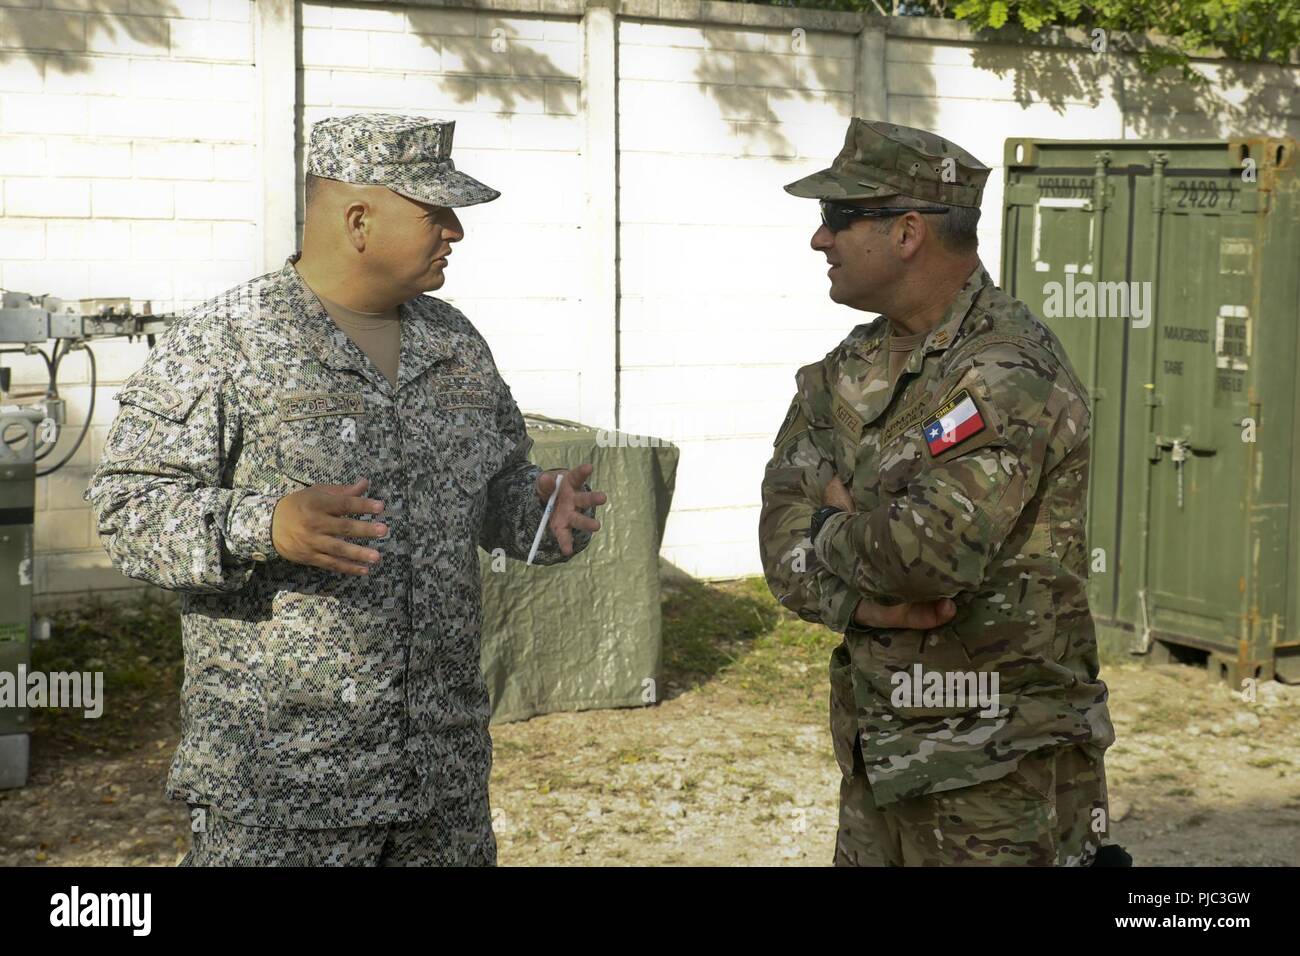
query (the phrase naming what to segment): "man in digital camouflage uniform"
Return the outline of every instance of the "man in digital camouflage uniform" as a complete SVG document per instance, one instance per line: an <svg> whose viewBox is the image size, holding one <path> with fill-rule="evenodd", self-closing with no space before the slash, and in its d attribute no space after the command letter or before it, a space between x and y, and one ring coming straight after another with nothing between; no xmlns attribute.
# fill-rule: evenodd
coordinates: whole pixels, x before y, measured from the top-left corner
<svg viewBox="0 0 1300 956"><path fill-rule="evenodd" d="M195 833L183 865L377 865L493 864L496 850L489 809L489 698L480 670L480 587L476 545L525 560L558 473L532 466L523 419L482 337L458 309L423 292L441 287L452 244L464 236L453 208L493 200L500 193L456 170L450 157L454 123L412 117L360 115L322 121L311 130L303 249L282 267L200 305L172 326L117 395L121 407L88 490L105 547L123 573L183 593L183 737L169 772L167 793L190 803ZM538 563L555 564L587 546L603 496L586 485L590 464L566 473Z"/></svg>
<svg viewBox="0 0 1300 956"><path fill-rule="evenodd" d="M783 606L845 635L831 657L831 730L842 779L835 862L840 865L1089 865L1108 830L1103 754L1113 737L1088 603L1085 525L1090 416L1088 397L1056 337L1026 307L996 287L977 256L975 228L987 167L956 145L926 131L853 118L843 148L830 167L784 187L795 196L822 200L823 222L810 243L830 261L831 300L881 316L857 327L823 360L798 370L797 393L778 435L762 488L760 544L767 581ZM979 682L995 694L976 704Z"/></svg>

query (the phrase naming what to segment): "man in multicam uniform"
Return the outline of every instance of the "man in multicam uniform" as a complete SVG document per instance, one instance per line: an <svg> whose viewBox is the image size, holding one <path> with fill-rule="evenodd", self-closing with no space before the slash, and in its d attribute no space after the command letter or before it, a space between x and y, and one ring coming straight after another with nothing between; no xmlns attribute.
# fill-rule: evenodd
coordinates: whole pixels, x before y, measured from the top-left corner
<svg viewBox="0 0 1300 956"><path fill-rule="evenodd" d="M603 496L585 485L592 466L545 474L530 462L524 421L482 337L456 307L419 293L441 287L451 244L464 237L453 208L496 199L499 193L456 170L450 158L454 123L412 117L360 115L319 122L312 130L307 167L309 200L302 251L272 272L207 301L171 327L117 396L122 406L87 492L113 563L128 575L183 593L183 736L168 776L167 793L192 805L193 845L182 865L377 865L493 864L496 851L489 810L489 700L479 661L481 615L477 545L524 560L559 474L565 477L538 562L555 565L587 546Z"/></svg>
<svg viewBox="0 0 1300 956"><path fill-rule="evenodd" d="M1085 524L1090 418L1088 398L1056 337L1023 305L993 285L976 252L975 227L987 168L964 150L927 131L853 118L843 149L829 168L784 187L793 195L823 200L823 222L811 242L831 263L831 300L881 316L856 328L823 360L798 370L797 389L765 473L759 538L767 582L784 607L846 635L831 657L831 730L842 778L837 865L1089 865L1108 832L1103 752L1114 740L1088 603ZM976 687L992 690L991 700L976 701Z"/></svg>

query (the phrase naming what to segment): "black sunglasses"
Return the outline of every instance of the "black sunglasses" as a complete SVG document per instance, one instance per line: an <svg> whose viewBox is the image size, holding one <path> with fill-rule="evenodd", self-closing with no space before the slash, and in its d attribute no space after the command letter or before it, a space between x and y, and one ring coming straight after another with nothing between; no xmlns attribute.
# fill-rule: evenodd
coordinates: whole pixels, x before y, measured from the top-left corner
<svg viewBox="0 0 1300 956"><path fill-rule="evenodd" d="M886 218L898 216L910 212L940 214L945 214L950 211L948 207L925 207L921 208L901 207L864 207L845 205L822 199L820 205L822 222L834 233L849 227L855 218Z"/></svg>

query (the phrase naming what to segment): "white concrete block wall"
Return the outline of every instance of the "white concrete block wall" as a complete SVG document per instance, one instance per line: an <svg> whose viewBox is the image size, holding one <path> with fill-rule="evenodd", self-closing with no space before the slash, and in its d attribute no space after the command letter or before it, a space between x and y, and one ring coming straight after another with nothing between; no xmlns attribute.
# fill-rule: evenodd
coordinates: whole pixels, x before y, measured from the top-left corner
<svg viewBox="0 0 1300 956"><path fill-rule="evenodd" d="M683 454L663 555L694 575L722 577L758 572L756 533L761 473L800 366L817 360L868 316L836 306L826 297L825 261L807 246L818 221L815 203L785 195L782 185L826 165L839 149L856 101L898 123L934 129L992 165L980 233L984 263L999 276L1002 141L1016 135L1062 138L1215 137L1243 134L1300 134L1299 70L1206 61L1197 64L1215 84L1207 94L1137 72L1129 61L1065 46L1028 48L973 39L955 23L897 19L885 29L882 64L866 63L846 15L740 5L624 0L617 18L617 75L599 73L612 57L584 57L589 29L575 0L517 0L480 0L482 8L299 2L298 145L314 120L353 111L391 111L456 119L456 164L503 191L501 200L461 211L466 230L442 291L483 330L523 409L582 419L583 356L561 329L605 346L590 325L603 294L592 270L618 270L620 426L675 441ZM292 56L258 58L256 0L0 0L0 287L69 297L126 295L162 310L186 308L262 271L262 257L293 253L292 217L268 200L302 185L261 150L260 109L282 100ZM99 383L92 415L86 355L70 354L59 375L70 424L49 463L65 454L88 415L93 426L67 469L37 484L37 592L46 596L129 583L108 566L79 495L117 409L110 395L145 356L143 343L97 343ZM587 178L607 154L618 166L618 249L603 253L585 237L603 235ZM599 83L617 83L617 145L596 97L583 98L584 69ZM19 394L45 388L41 359L6 355ZM586 102L598 104L591 125L581 115ZM289 137L270 145L283 156Z"/></svg>
<svg viewBox="0 0 1300 956"><path fill-rule="evenodd" d="M676 498L666 531L663 556L692 575L723 576L759 571L756 537L761 477L774 434L794 393L794 370L824 355L862 316L838 308L826 298L825 259L808 246L819 220L815 201L791 198L781 186L826 165L839 149L852 111L856 37L808 32L797 45L790 30L664 24L623 19L620 24L620 428L674 441L681 449Z"/></svg>
<svg viewBox="0 0 1300 956"><path fill-rule="evenodd" d="M248 0L6 0L0 6L0 288L69 298L126 296L159 312L188 309L252 274L258 220L254 96L253 30ZM94 344L99 385L89 432L66 467L37 483L35 587L43 596L131 584L110 567L94 533L91 513L80 497L117 408L110 395L144 360L146 344L116 341ZM60 393L67 403L67 424L44 468L71 451L89 412L90 376L86 354L77 352L60 364ZM4 364L13 369L14 393L42 393L48 379L40 357L4 355Z"/></svg>
<svg viewBox="0 0 1300 956"><path fill-rule="evenodd" d="M586 283L580 245L584 194L581 157L582 126L578 116L580 33L577 18L498 14L491 11L307 3L303 4L302 125L304 140L317 119L357 112L395 112L456 120L453 154L458 168L503 192L498 200L458 211L466 236L455 248L440 296L458 306L485 335L521 409L567 418L579 418L578 365L567 333L579 308Z"/></svg>

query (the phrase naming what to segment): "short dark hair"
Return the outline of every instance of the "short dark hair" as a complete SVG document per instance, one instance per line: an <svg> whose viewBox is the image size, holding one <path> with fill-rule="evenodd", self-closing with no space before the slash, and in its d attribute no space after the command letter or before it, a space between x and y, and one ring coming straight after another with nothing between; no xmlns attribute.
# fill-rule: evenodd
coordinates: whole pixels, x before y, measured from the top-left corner
<svg viewBox="0 0 1300 956"><path fill-rule="evenodd" d="M945 247L956 253L971 253L977 250L978 241L977 228L981 210L977 207L950 205L948 214L934 216L928 220L933 226L936 234ZM895 196L882 200L881 204L895 207L920 208L942 206L946 204L918 200L903 196ZM876 221L876 230L881 233L888 232L894 220L889 218Z"/></svg>
<svg viewBox="0 0 1300 956"><path fill-rule="evenodd" d="M319 177L307 172L304 182L304 207L309 209L318 191Z"/></svg>

